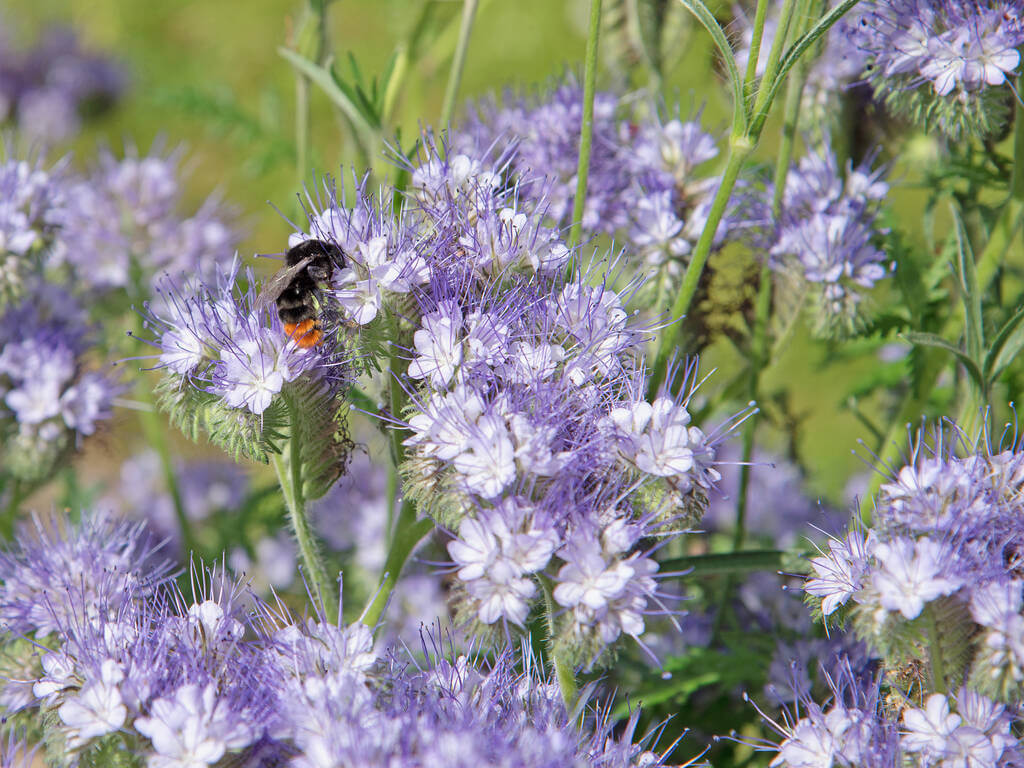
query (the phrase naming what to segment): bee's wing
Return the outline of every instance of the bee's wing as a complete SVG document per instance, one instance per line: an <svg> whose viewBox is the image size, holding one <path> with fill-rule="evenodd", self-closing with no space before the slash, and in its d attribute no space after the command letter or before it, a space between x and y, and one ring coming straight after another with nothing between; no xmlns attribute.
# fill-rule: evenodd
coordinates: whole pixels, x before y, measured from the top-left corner
<svg viewBox="0 0 1024 768"><path fill-rule="evenodd" d="M291 266L282 268L267 281L254 302L253 308L256 313L260 311L274 303L286 287L290 284L297 274L307 267L312 260L311 256L307 257Z"/></svg>

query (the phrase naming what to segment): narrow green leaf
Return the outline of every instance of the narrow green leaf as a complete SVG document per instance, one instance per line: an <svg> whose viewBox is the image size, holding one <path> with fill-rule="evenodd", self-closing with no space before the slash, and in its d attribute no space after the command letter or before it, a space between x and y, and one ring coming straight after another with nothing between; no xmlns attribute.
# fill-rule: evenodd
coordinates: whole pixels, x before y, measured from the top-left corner
<svg viewBox="0 0 1024 768"><path fill-rule="evenodd" d="M373 88L373 97L378 113L382 113L384 100L384 96L387 92L392 77L393 77L398 59L399 51L395 49L388 59L379 77L374 79Z"/></svg>
<svg viewBox="0 0 1024 768"><path fill-rule="evenodd" d="M984 346L983 323L981 308L981 299L974 257L960 213L956 208L952 207L957 243L956 267L957 275L960 284L965 311L965 330L966 354L979 366Z"/></svg>
<svg viewBox="0 0 1024 768"><path fill-rule="evenodd" d="M786 558L787 553L780 550L750 550L741 552L698 555L670 559L661 562L659 570L663 573L675 571L688 571L687 575L711 575L765 571L779 571L785 561L787 565L792 565Z"/></svg>
<svg viewBox="0 0 1024 768"><path fill-rule="evenodd" d="M748 117L744 103L742 78L736 66L734 54L726 36L712 13L701 0L678 0L681 4L689 10L709 33L722 58L730 81L733 103L733 119L732 132L734 136L746 135L748 126Z"/></svg>
<svg viewBox="0 0 1024 768"><path fill-rule="evenodd" d="M635 44L646 66L656 79L660 79L662 75L661 31L665 12L665 0L629 0L626 4L626 10L631 22L630 26L636 29Z"/></svg>
<svg viewBox="0 0 1024 768"><path fill-rule="evenodd" d="M907 332L899 335L910 343L920 346L928 346L944 350L956 356L964 365L970 375L979 386L983 386L984 381L981 370L976 362L962 350L941 337L931 333L915 332Z"/></svg>
<svg viewBox="0 0 1024 768"><path fill-rule="evenodd" d="M770 96L767 101L768 105L772 103L788 72L808 49L832 27L844 15L861 0L845 0L823 17L812 29L795 41L783 55L780 61L777 73L772 83L768 84L770 91Z"/></svg>
<svg viewBox="0 0 1024 768"><path fill-rule="evenodd" d="M317 64L293 51L287 48L281 47L277 50L296 70L310 78L354 125L364 135L376 135L376 131L336 79L330 70Z"/></svg>
<svg viewBox="0 0 1024 768"><path fill-rule="evenodd" d="M1004 325L995 338L984 362L984 374L987 382L991 382L1000 375L1007 365L1014 359L1024 346L1024 308L1020 308Z"/></svg>

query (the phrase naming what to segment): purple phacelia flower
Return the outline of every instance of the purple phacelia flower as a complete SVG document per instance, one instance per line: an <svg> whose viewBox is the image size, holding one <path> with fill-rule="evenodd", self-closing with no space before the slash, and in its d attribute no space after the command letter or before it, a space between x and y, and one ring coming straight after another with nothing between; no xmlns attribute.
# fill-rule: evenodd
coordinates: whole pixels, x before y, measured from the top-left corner
<svg viewBox="0 0 1024 768"><path fill-rule="evenodd" d="M0 166L0 308L24 296L33 277L50 257L53 250L60 251L62 247L58 241L59 229L65 215L66 197L66 183L61 165L46 171L39 160L31 162L14 158L8 155Z"/></svg>
<svg viewBox="0 0 1024 768"><path fill-rule="evenodd" d="M1024 41L1024 21L1018 3L997 0L963 3L947 0L873 0L861 6L858 23L853 29L853 38L867 58L866 75L875 92L892 111L929 127L936 127L955 141L964 135L989 136L1000 131L1008 117L1006 88L1020 67L1019 47Z"/></svg>
<svg viewBox="0 0 1024 768"><path fill-rule="evenodd" d="M108 57L83 50L75 30L51 27L34 47L25 51L16 51L5 45L0 58L0 119L14 123L22 134L38 142L52 143L69 139L80 130L82 118L96 114L112 105L124 90L126 78L121 68Z"/></svg>
<svg viewBox="0 0 1024 768"><path fill-rule="evenodd" d="M70 296L51 285L39 284L34 300L10 306L0 316L0 448L6 471L12 476L31 481L45 479L60 459L78 446L82 438L93 434L101 423L110 417L113 401L123 388L109 372L85 370L85 359L90 347L89 332L77 304Z"/></svg>
<svg viewBox="0 0 1024 768"><path fill-rule="evenodd" d="M861 323L863 291L872 287L887 275L884 252L878 247L887 230L877 224L880 202L888 192L888 186L882 179L882 171L871 171L869 164L848 169L845 179L841 176L832 149L826 144L821 150L806 155L787 175L781 213L771 238L762 244L769 249L770 262L774 269L810 292L816 332L823 335L845 335Z"/></svg>
<svg viewBox="0 0 1024 768"><path fill-rule="evenodd" d="M203 286L195 293L183 290L168 280L161 287L160 308L150 308L150 324L157 330L160 365L189 384L220 397L228 407L246 410L261 415L286 384L304 376L322 379L326 382L337 381L343 372L332 344L328 342L311 348L300 347L284 329L276 311L267 306L258 306L251 290L238 290L235 286L241 269L237 257L229 268L219 270L215 283ZM247 270L246 277L250 287L255 281Z"/></svg>
<svg viewBox="0 0 1024 768"><path fill-rule="evenodd" d="M131 148L120 161L108 152L102 153L96 166L87 176L69 185L62 229L65 251L62 261L73 270L79 283L99 292L126 288L136 299L148 296L154 283L166 272L177 278L182 274L197 282L213 279L217 269L229 263L237 244L237 238L221 205L212 197L191 215L185 212L183 202L184 191L180 176L180 151L164 156L158 152L141 157Z"/></svg>
<svg viewBox="0 0 1024 768"><path fill-rule="evenodd" d="M111 611L116 614L124 604L150 594L167 579L168 567L158 554L157 544L148 539L141 525L115 521L105 514L86 515L79 525L72 525L65 520L45 520L35 515L18 528L15 547L0 556L0 618L7 630L16 634L46 634L67 626L75 613Z"/></svg>
<svg viewBox="0 0 1024 768"><path fill-rule="evenodd" d="M811 560L812 575L804 587L826 617L840 609L857 633L878 651L903 661L923 653L911 640L917 627L933 622L942 627L943 654L965 660L949 673L952 686L968 683L973 690L1002 703L1016 700L1024 683L1024 650L1015 638L1023 625L1020 568L1024 553L1022 492L1024 459L1018 445L996 452L984 442L971 443L953 426L938 430L930 441L922 434L915 441L907 465L893 471L893 481L881 486L869 531L851 530L845 538L829 541L828 551Z"/></svg>

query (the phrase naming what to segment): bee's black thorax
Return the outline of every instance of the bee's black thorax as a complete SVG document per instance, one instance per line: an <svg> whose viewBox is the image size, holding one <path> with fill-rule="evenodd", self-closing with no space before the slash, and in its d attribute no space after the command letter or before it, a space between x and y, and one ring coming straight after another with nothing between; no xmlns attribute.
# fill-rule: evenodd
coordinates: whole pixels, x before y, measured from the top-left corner
<svg viewBox="0 0 1024 768"><path fill-rule="evenodd" d="M296 324L315 319L318 315L319 295L321 288L329 285L335 266L344 267L345 260L343 251L335 244L319 240L307 240L292 248L286 253L286 265L292 267L306 259L310 259L305 268L297 272L277 297L276 304L281 322L288 324Z"/></svg>

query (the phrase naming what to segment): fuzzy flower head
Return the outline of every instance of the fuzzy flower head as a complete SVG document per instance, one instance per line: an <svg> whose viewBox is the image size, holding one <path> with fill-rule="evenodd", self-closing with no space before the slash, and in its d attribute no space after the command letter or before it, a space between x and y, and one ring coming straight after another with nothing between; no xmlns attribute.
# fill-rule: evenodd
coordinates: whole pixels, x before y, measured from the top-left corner
<svg viewBox="0 0 1024 768"><path fill-rule="evenodd" d="M157 554L155 543L148 540L142 525L116 521L105 515L86 515L81 523L75 526L60 520L47 520L34 516L19 528L16 547L0 555L0 613L6 630L18 634L36 633L41 636L71 624L73 612L110 611L116 614L126 602L141 599L152 592L167 578L168 566Z"/></svg>
<svg viewBox="0 0 1024 768"><path fill-rule="evenodd" d="M981 138L997 135L1006 123L1012 106L1011 82L1021 67L1019 48L1024 41L1024 22L1018 4L1001 0L983 0L966 4L949 0L873 0L863 5L852 37L867 58L866 75L876 95L894 113L907 118L929 129L937 129L954 141L970 135Z"/></svg>
<svg viewBox="0 0 1024 768"><path fill-rule="evenodd" d="M920 641L928 626L941 626L943 632L927 643L941 643L941 653L949 660L948 681L958 685L965 682L975 691L997 701L1010 702L1019 697L1023 682L1024 647L1016 639L1023 624L1020 571L1024 556L1024 509L1021 490L1024 485L1024 457L1018 444L996 452L984 440L972 445L954 426L947 426L930 436L918 435L906 465L894 471L891 481L883 485L876 500L872 526L868 531L851 530L844 538L829 541L828 551L811 560L812 574L804 588L826 618L841 609L856 633L890 661L902 663L920 657L930 646Z"/></svg>
<svg viewBox="0 0 1024 768"><path fill-rule="evenodd" d="M1021 759L1020 745L1012 730L1013 715L1006 707L972 690L961 688L953 695L936 693L923 697L919 707L912 703L898 709L888 706L880 688L881 679L876 676L858 678L856 667L847 662L837 675L830 677L831 699L822 705L805 694L801 697L803 716L790 723L780 724L765 718L784 736L770 765L774 768L810 768L829 765L892 768L899 766L975 766L989 768L1014 765Z"/></svg>
<svg viewBox="0 0 1024 768"><path fill-rule="evenodd" d="M826 143L819 151L808 154L787 175L781 214L769 243L770 263L776 271L809 293L816 334L830 337L847 335L862 322L864 293L887 275L884 252L878 247L885 230L876 223L881 202L889 191L880 171L871 171L869 164L847 169L845 176L841 175L831 148Z"/></svg>
<svg viewBox="0 0 1024 768"><path fill-rule="evenodd" d="M202 285L195 291L180 288L169 280L162 283L160 306L150 306L147 324L157 336L153 342L164 376L157 389L160 404L193 440L198 437L200 424L211 440L236 456L242 455L265 463L276 450L284 425L304 429L313 441L306 449L320 455L315 486L308 489L309 500L323 496L345 465L350 445L340 414L342 407L341 395L349 380L348 356L342 345L341 332L329 311L319 316L324 332L320 343L304 348L285 329L271 301L253 295L252 288L236 288L240 267L237 258L228 269L219 271L216 282ZM245 272L249 287L255 283L251 274ZM295 421L301 418L305 424L296 426Z"/></svg>
<svg viewBox="0 0 1024 768"><path fill-rule="evenodd" d="M183 291L169 280L161 286L166 310L152 310L151 324L158 333L159 363L175 380L216 396L229 408L242 409L257 415L262 414L285 385L303 376L331 378L330 351L318 347L302 348L285 332L276 312L258 304L250 289L241 292L235 288L240 272L240 261L236 258L228 269L219 271L216 281L193 294ZM255 283L251 272L246 271L245 278L250 285ZM334 374L341 373L336 364Z"/></svg>
<svg viewBox="0 0 1024 768"><path fill-rule="evenodd" d="M651 104L632 102L613 93L600 93L596 97L589 177L581 224L585 238L607 234L630 244L627 255L642 260L648 268L677 276L700 233L718 181L707 173L709 161L719 154L715 138L704 130L696 117L685 121L676 115L664 116ZM471 105L465 126L452 137L454 150L463 158L497 156L486 174L477 177L498 192L514 190L515 210L527 216L536 211L545 222L567 229L573 208L583 89L570 77L543 92L526 96L506 93L501 103L487 100ZM725 244L726 235L737 231L732 210L715 238L715 248ZM495 147L509 147L504 153L495 152Z"/></svg>
<svg viewBox="0 0 1024 768"><path fill-rule="evenodd" d="M68 294L44 282L34 290L35 300L10 307L3 313L0 331L0 455L4 473L29 481L45 479L63 458L77 448L83 438L95 433L110 416L114 398L123 388L110 373L89 369L87 361L90 348L88 327L76 302Z"/></svg>
<svg viewBox="0 0 1024 768"><path fill-rule="evenodd" d="M420 507L455 534L447 549L456 569L456 614L482 631L495 625L523 626L540 597L537 578L551 580L554 600L565 610L558 622L565 643L588 665L621 636L641 637L645 628L644 616L660 608L656 561L648 555L648 538L677 533L699 515L720 477L716 469L716 448L729 429L707 433L694 424L687 405L696 388L696 365L686 369L682 396L643 401L645 379L636 353L644 331L627 312L623 295L596 281L554 273L551 286L513 271L501 283L485 284L474 278L453 284L431 282L432 295L422 293L420 328L414 332L408 376L412 404L408 418L407 491Z"/></svg>
<svg viewBox="0 0 1024 768"><path fill-rule="evenodd" d="M122 288L134 297L146 297L165 272L177 279L183 274L200 281L213 279L218 266L230 263L238 239L227 220L226 213L216 199L210 198L195 212L188 211L183 203L184 191L180 170L181 152L166 154L156 151L141 157L130 147L124 158L119 159L109 152L102 153L97 164L86 176L69 185L63 231L66 253L62 261L73 272L78 283L100 293Z"/></svg>
<svg viewBox="0 0 1024 768"><path fill-rule="evenodd" d="M65 213L66 197L66 183L60 167L46 170L38 163L12 157L5 152L6 157L0 165L0 309L24 296L33 273L38 274L53 251L59 251L58 234Z"/></svg>

